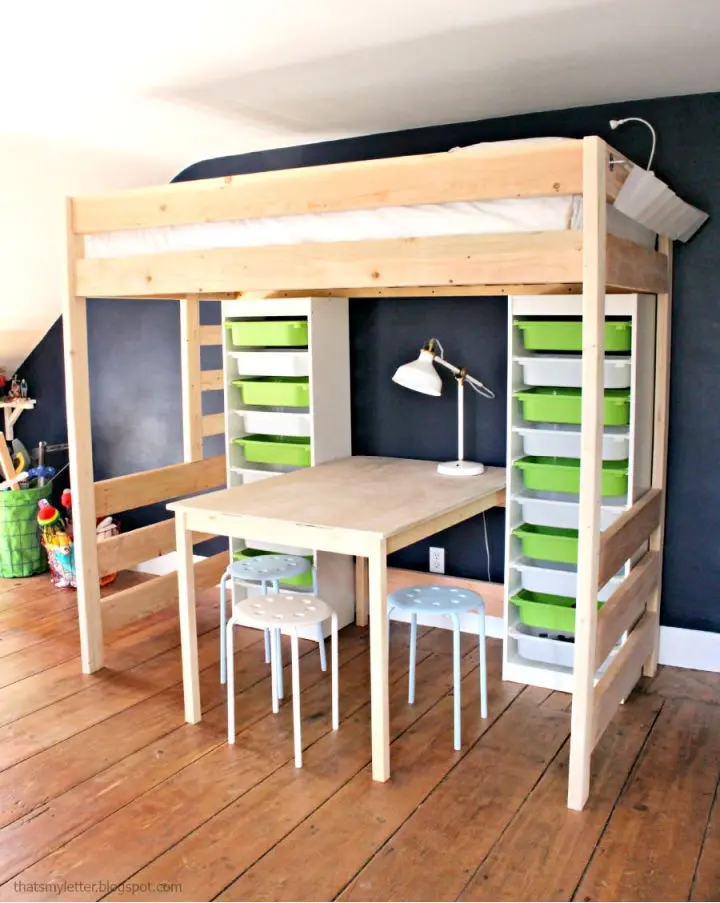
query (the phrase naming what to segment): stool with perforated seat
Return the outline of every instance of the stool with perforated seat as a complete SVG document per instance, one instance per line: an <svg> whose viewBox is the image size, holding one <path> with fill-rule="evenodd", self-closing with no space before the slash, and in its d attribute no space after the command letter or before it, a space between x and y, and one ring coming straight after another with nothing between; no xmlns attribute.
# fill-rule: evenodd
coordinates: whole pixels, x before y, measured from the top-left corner
<svg viewBox="0 0 720 903"><path fill-rule="evenodd" d="M220 587L220 680L223 685L226 680L226 651L225 647L226 633L226 585L228 580L238 581L252 589L259 589L265 595L270 587L274 593L279 593L279 582L302 575L312 569L313 586L312 594L317 596L317 571L304 556L285 554L269 554L233 561L228 567L221 578ZM322 626L318 625L318 636L321 667L323 671L327 671L326 653ZM268 664L271 660L270 640L270 631L265 629L265 659ZM278 670L278 696L283 699L282 669ZM277 644L281 643L278 635Z"/></svg>
<svg viewBox="0 0 720 903"><path fill-rule="evenodd" d="M410 656L408 702L414 704L417 630L417 614L447 615L451 618L453 629L454 738L454 749L461 749L460 629L459 614L477 609L478 620L481 717L487 718L487 685L485 643L485 615L483 598L476 592L461 588L433 585L402 588L388 596L388 617L394 608L408 613L410 617Z"/></svg>
<svg viewBox="0 0 720 903"><path fill-rule="evenodd" d="M284 627L290 630L291 642L292 680L295 767L302 767L302 752L300 696L299 649L298 626L318 624L321 629L324 621L331 619L332 728L337 731L339 724L338 662L338 620L336 614L327 603L313 595L285 592L250 596L243 600L234 603L231 616L226 627L227 686L228 712L228 743L235 744L234 678L233 657L233 628L237 623L246 624L267 630L273 634L270 645L272 697L273 713L279 712L279 704L277 671L283 667L279 653L279 634Z"/></svg>

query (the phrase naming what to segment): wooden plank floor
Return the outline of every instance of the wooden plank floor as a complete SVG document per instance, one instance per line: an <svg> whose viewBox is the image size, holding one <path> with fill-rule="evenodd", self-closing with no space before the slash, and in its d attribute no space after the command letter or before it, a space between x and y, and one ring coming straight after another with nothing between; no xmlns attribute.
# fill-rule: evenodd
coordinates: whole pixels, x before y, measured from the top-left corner
<svg viewBox="0 0 720 903"><path fill-rule="evenodd" d="M51 589L46 578L0 582L0 900L95 900L720 900L720 675L666 669L630 697L603 738L594 758L593 792L584 813L565 808L570 697L500 681L500 643L489 641L489 718L479 719L477 649L471 637L463 637L463 751L453 752L450 635L442 630L420 631L416 705L407 705L407 636L405 626L393 624L391 648L392 782L377 786L370 779L369 675L366 631L350 628L341 633L341 728L330 732L330 687L319 667L316 644L302 643L304 768L296 771L292 761L292 715L288 703L273 717L261 635L249 630L237 632L237 746L226 745L224 695L218 681L217 597L214 591L199 597L199 652L205 719L197 726L184 725L177 619L174 610L159 612L110 635L106 668L91 677L80 673L73 593ZM138 577L121 574L120 587Z"/></svg>

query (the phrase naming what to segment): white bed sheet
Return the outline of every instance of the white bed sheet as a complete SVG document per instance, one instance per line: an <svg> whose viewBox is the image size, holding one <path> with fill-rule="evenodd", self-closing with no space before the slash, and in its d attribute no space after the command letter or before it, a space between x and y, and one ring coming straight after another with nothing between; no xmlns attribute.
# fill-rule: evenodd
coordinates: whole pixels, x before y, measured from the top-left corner
<svg viewBox="0 0 720 903"><path fill-rule="evenodd" d="M196 250L304 244L308 243L436 236L558 231L582 228L582 196L574 196L509 199L391 207L226 221L109 232L86 236L85 256L97 258L143 255ZM650 247L654 246L655 235L608 205L608 230L613 234Z"/></svg>

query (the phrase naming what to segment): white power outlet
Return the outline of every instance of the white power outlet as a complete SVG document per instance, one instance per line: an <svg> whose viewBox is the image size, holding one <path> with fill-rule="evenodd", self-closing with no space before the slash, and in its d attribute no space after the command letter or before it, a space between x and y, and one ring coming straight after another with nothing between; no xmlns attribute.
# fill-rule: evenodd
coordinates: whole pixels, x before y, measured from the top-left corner
<svg viewBox="0 0 720 903"><path fill-rule="evenodd" d="M445 574L445 552L444 548L438 547L429 547L429 569L431 573Z"/></svg>

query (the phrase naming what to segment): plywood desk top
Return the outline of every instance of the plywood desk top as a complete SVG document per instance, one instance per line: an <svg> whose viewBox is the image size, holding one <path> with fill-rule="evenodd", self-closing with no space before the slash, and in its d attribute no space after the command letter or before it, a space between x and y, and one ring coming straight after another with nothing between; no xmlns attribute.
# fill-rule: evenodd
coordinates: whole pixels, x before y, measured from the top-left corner
<svg viewBox="0 0 720 903"><path fill-rule="evenodd" d="M436 462L396 458L353 456L262 481L212 492L202 496L171 503L168 509L189 514L205 512L227 517L238 517L310 526L321 529L371 533L389 540L428 520L469 507L467 517L503 502L505 485L505 468L488 467L483 475L468 477L451 477L438 474Z"/></svg>

